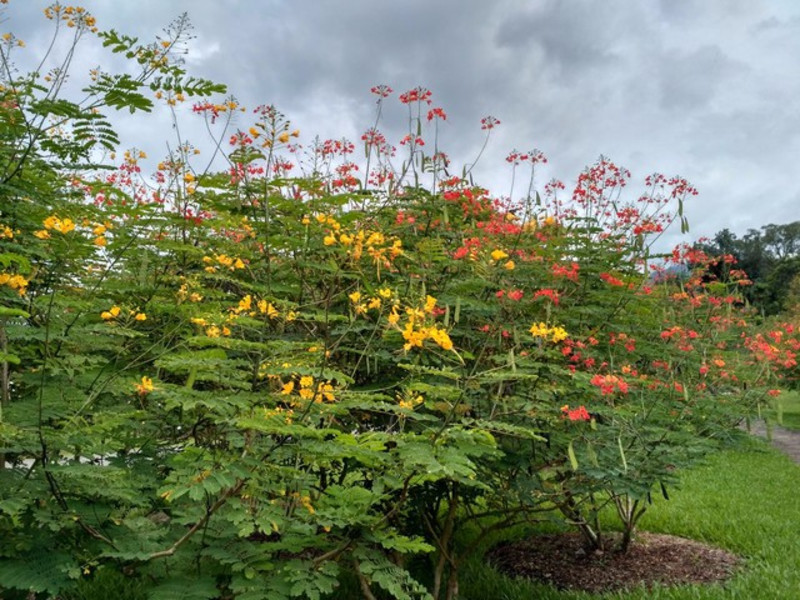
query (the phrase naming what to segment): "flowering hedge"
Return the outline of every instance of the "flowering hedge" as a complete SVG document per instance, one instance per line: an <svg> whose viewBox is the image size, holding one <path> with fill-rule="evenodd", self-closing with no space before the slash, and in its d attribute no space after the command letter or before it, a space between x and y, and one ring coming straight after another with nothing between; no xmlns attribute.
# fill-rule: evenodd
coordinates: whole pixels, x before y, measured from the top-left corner
<svg viewBox="0 0 800 600"><path fill-rule="evenodd" d="M459 566L490 532L557 514L580 531L589 549L607 547L597 514L609 505L619 517L618 547L625 551L654 491L666 495L678 469L689 466L730 431L748 408L766 399L784 371L794 370L799 338L791 325L757 331L737 291L747 278L713 279L714 259L685 247L657 260L649 255L653 241L675 221L685 226L683 203L697 192L681 177L648 176L640 195L629 200L630 173L604 157L581 173L571 194L556 180L536 192L534 174L547 158L539 151L509 153L512 178L526 168L530 186L520 197L497 198L472 183L468 170L454 178L438 145L438 123L448 117L423 87L398 95L409 111L409 134L394 149L378 129L383 104L393 97L389 86L376 86L377 121L363 136L363 161L347 139L299 145L300 132L272 105L247 111L232 98L212 100L222 87L187 75L173 57L185 34L183 20L150 45L96 27L91 14L55 4L47 15L131 58L129 74L90 73L84 104L55 98L67 70L3 80L0 114L6 132L0 151L0 299L2 382L0 498L0 582L7 588L54 594L103 568L140 578L155 598L317 598L334 591L344 570L357 578L367 599L380 587L392 598L456 598ZM226 152L224 170L203 169L205 157L183 141L145 177L146 152L132 148L115 163L117 139L104 113L114 107L148 112L156 102L174 106L193 96L195 112ZM429 556L431 580L418 581L406 565L416 556ZM456 541L467 524L479 532L467 549ZM20 42L11 36L1 46L4 65ZM487 116L480 123L488 139L499 121Z"/></svg>

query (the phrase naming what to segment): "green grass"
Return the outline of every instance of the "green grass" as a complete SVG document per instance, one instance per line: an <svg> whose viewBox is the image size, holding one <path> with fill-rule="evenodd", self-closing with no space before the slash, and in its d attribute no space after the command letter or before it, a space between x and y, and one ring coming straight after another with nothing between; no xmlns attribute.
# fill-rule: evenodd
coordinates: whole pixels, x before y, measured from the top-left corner
<svg viewBox="0 0 800 600"><path fill-rule="evenodd" d="M771 421L790 429L800 430L800 391L788 391L784 390L779 396L771 400L772 406L764 412Z"/></svg>
<svg viewBox="0 0 800 600"><path fill-rule="evenodd" d="M794 600L800 598L800 534L800 467L759 440L751 440L739 449L721 452L710 457L707 464L683 475L681 488L673 491L669 501L658 498L643 519L641 528L649 531L673 534L704 541L733 552L745 558L745 563L731 580L723 584L639 590L598 595L561 591L522 579L511 579L496 572L478 558L461 569L461 600L609 600L678 600L689 599ZM97 589L85 584L66 597L70 600L132 599L143 597L139 589L124 589L123 582L107 576L98 582ZM337 600L356 600L361 598L355 582L345 578L333 597ZM531 535L531 531L515 530L505 537ZM120 586L119 591L108 590Z"/></svg>

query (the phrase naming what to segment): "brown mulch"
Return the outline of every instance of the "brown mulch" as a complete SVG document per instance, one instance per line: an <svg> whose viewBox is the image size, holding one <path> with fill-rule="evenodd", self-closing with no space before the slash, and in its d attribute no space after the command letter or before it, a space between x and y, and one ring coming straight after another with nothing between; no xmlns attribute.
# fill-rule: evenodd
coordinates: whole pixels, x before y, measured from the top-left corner
<svg viewBox="0 0 800 600"><path fill-rule="evenodd" d="M711 583L729 578L740 562L739 557L720 549L695 541L674 536L641 532L624 555L612 550L588 555L583 550L580 536L572 533L542 535L496 547L488 555L489 562L498 570L508 575L525 577L549 584L561 589L577 589L592 592L600 592L641 586L652 587L655 583L664 586L695 583Z"/></svg>

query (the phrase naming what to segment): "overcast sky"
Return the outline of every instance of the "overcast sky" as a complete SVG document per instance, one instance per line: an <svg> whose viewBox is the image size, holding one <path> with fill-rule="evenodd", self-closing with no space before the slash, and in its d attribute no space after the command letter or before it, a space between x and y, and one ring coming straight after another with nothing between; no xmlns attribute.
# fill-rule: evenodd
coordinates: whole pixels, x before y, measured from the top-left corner
<svg viewBox="0 0 800 600"><path fill-rule="evenodd" d="M442 106L448 115L440 140L456 164L474 159L483 140L479 120L490 113L501 121L476 172L477 180L497 195L507 194L511 175L504 159L510 150L540 148L551 160L539 183L555 176L570 187L581 170L602 154L632 171L631 195L642 189L643 177L655 171L687 177L701 192L687 208L693 238L729 228L740 234L765 224L800 220L800 27L800 2L793 0L140 0L134 2L87 0L82 4L97 17L99 26L137 35L148 41L181 12L188 12L196 30L188 65L192 72L221 82L246 106L274 102L302 132L306 144L315 136L357 139L372 123L375 102L368 89L383 82L394 89L384 127L396 146L404 124L397 94L420 84L433 91L434 106ZM9 0L1 30L14 30L34 55L48 39L51 24L41 16L46 3L35 0ZM125 142L160 156L170 130L157 126L151 132L122 124ZM97 48L82 59L87 63L105 61Z"/></svg>

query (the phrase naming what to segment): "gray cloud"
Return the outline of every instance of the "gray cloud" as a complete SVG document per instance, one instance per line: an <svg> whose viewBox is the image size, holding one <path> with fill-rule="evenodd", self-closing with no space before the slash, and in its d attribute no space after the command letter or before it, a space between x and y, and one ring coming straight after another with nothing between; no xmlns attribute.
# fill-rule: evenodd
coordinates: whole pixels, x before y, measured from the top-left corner
<svg viewBox="0 0 800 600"><path fill-rule="evenodd" d="M541 179L556 175L569 185L585 165L604 153L631 170L637 183L654 170L689 177L702 193L688 208L695 235L709 235L726 226L740 232L765 223L794 220L800 186L793 175L800 140L800 71L795 63L800 53L800 5L790 0L657 0L629 1L551 0L410 0L403 2L356 0L278 1L142 0L132 3L85 0L102 25L150 38L179 13L189 11L197 34L187 61L193 73L224 82L244 104L276 103L307 136L356 138L372 123L374 103L367 90L373 85L386 82L399 92L421 84L434 91L434 103L449 112L440 137L456 163L472 161L483 141L479 118L491 113L503 121L474 174L497 194L507 194L510 174L503 159L510 149L539 147L552 159ZM11 0L5 17L31 48L43 45L48 25L39 16L46 2ZM393 98L387 105L384 129L395 144L403 134L405 109ZM123 133L138 146L164 145L159 136L168 130L168 121L159 120L158 131L146 134L122 124ZM99 48L91 49L87 62L104 60Z"/></svg>

